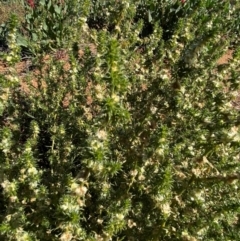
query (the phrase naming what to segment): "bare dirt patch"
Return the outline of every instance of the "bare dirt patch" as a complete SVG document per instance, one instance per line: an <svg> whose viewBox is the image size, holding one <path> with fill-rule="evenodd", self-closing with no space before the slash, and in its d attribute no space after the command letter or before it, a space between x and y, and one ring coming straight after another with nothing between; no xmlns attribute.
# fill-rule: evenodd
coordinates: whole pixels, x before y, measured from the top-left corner
<svg viewBox="0 0 240 241"><path fill-rule="evenodd" d="M25 60L18 63L13 66L14 69L20 78L20 88L25 94L29 94L32 86L36 89L43 88L47 88L47 84L44 79L44 75L47 74L49 61L53 59L56 61L60 61L64 63L63 67L66 72L70 70L71 66L69 62L69 57L67 53L61 50L51 55L47 55L43 57L42 61L42 68L40 69L37 68L29 69L32 65L31 60ZM218 66L219 65L227 64L230 59L232 59L233 50L228 50L217 62ZM0 75L9 75L9 68L6 63L0 60ZM240 90L239 94L233 102L234 108L240 110ZM68 107L71 97L69 93L68 93L63 100L63 107ZM92 44L88 46L93 55L97 54L96 46ZM85 52L84 48L81 48L78 53L79 59L83 57ZM41 76L41 81L39 82L39 76ZM26 81L26 78L30 79L30 81ZM39 84L42 86L40 88Z"/></svg>
<svg viewBox="0 0 240 241"><path fill-rule="evenodd" d="M227 64L230 59L232 59L233 50L228 50L222 57L218 59L217 64L220 65Z"/></svg>

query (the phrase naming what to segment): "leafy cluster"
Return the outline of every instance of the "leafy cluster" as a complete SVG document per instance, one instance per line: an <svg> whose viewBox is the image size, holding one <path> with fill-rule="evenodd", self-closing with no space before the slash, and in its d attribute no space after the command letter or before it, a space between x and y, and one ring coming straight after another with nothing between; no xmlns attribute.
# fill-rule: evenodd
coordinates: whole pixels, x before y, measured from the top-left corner
<svg viewBox="0 0 240 241"><path fill-rule="evenodd" d="M33 5L24 2L27 13L24 23L19 24L15 15L9 18L6 38L9 49L3 56L9 68L8 73L0 76L0 231L0 240L82 240L86 241L105 240L190 240L240 240L239 201L240 155L239 110L231 106L238 93L240 72L239 68L240 50L237 33L239 26L239 6L223 1L206 0L184 1L171 0L151 1L130 0L120 1L81 0L60 1L54 0L48 1L42 0ZM32 70L19 74L14 67L21 57L22 52L31 53ZM217 60L230 48L234 56L226 63L220 66ZM27 90L21 88L23 83L28 86Z"/></svg>

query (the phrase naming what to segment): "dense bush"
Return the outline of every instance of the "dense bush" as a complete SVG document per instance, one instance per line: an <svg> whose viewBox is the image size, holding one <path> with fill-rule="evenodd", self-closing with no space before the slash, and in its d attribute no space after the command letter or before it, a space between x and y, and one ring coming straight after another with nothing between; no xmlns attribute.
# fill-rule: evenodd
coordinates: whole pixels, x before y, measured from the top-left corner
<svg viewBox="0 0 240 241"><path fill-rule="evenodd" d="M34 5L32 1L26 1L26 20L21 26L14 15L9 19L6 38L10 52L3 56L9 67L8 73L0 76L1 91L0 96L0 180L1 184L0 203L0 240L140 240L239 240L239 210L239 178L240 154L239 110L232 107L232 100L236 97L239 86L239 67L240 51L237 33L239 25L239 5L230 5L225 1L204 0L186 1L142 1L138 0L112 1L89 0L53 1L41 1ZM22 51L30 50L32 61L32 71L19 75L14 68L14 64L19 61ZM216 62L231 46L234 57L221 66ZM28 90L24 91L19 87L23 82L28 84Z"/></svg>

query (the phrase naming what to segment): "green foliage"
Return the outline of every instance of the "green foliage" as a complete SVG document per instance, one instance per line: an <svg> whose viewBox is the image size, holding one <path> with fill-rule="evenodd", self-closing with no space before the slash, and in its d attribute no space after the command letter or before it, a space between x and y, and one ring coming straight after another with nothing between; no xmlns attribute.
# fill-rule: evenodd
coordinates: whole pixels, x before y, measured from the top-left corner
<svg viewBox="0 0 240 241"><path fill-rule="evenodd" d="M2 25L1 32L3 40L2 38L3 43L5 40L8 46L9 50L10 51L6 54L2 54L3 58L5 58L8 63L11 64L17 63L20 59L19 52L20 54L20 49L18 45L17 44L17 32L19 23L16 15L12 14L9 18L9 19L6 25Z"/></svg>
<svg viewBox="0 0 240 241"><path fill-rule="evenodd" d="M5 45L3 44L6 43L6 37L7 33L6 35L7 29L6 28L6 24L2 23L0 26L0 41L1 45Z"/></svg>
<svg viewBox="0 0 240 241"><path fill-rule="evenodd" d="M240 138L239 123L239 110L233 108L232 103L239 89L239 69L240 49L236 37L238 7L210 0L186 1L184 4L180 1L94 1L63 1L41 1L34 9L27 7L24 37L28 42L27 46L36 54L36 76L29 72L23 77L29 88L27 93L19 89L20 79L13 70L0 80L6 84L1 88L0 151L1 213L0 236L2 240L149 240L239 240L239 157ZM217 60L230 48L235 41L233 58L223 65L218 65ZM51 49L55 49L55 54L46 56ZM30 85L33 77L38 85ZM13 17L12 30L17 25ZM17 43L16 38L11 38L12 43ZM63 49L63 58L58 52ZM70 9L72 3L76 7Z"/></svg>
<svg viewBox="0 0 240 241"><path fill-rule="evenodd" d="M28 3L32 1L22 1L26 9L25 21L23 24L22 34L19 34L19 44L29 50L34 54L38 53L42 51L48 51L52 49L62 48L66 48L70 47L68 44L69 41L73 42L77 38L77 34L76 30L81 27L82 24L88 13L88 7L90 3L88 0L83 2L78 0L62 1L53 0L49 1L45 0L41 0L36 3L32 6Z"/></svg>

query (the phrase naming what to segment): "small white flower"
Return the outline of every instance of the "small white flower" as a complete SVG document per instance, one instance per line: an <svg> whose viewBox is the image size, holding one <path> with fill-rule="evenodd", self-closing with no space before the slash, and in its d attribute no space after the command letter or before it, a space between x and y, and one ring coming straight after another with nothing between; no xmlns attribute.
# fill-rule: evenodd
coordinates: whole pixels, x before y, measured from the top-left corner
<svg viewBox="0 0 240 241"><path fill-rule="evenodd" d="M234 126L235 127L232 127L228 133L228 137L230 138L234 138L237 134L238 136L238 127Z"/></svg>
<svg viewBox="0 0 240 241"><path fill-rule="evenodd" d="M17 241L22 241L31 240L31 239L30 235L21 228L18 228L16 233Z"/></svg>
<svg viewBox="0 0 240 241"><path fill-rule="evenodd" d="M100 224L102 224L104 220L102 219L97 219L97 223Z"/></svg>
<svg viewBox="0 0 240 241"><path fill-rule="evenodd" d="M203 236L205 233L206 235L206 233L208 229L208 227L205 227L201 229L196 233L200 236Z"/></svg>
<svg viewBox="0 0 240 241"><path fill-rule="evenodd" d="M31 149L32 151L31 146L30 148L29 146L25 148L25 153L31 153Z"/></svg>
<svg viewBox="0 0 240 241"><path fill-rule="evenodd" d="M38 125L36 124L34 124L33 128L33 132L35 136L39 134L40 130Z"/></svg>
<svg viewBox="0 0 240 241"><path fill-rule="evenodd" d="M7 188L10 184L11 183L7 180L6 180L2 183L1 184L2 188L7 189Z"/></svg>
<svg viewBox="0 0 240 241"><path fill-rule="evenodd" d="M78 71L75 65L72 69L72 70L73 73L77 73Z"/></svg>
<svg viewBox="0 0 240 241"><path fill-rule="evenodd" d="M79 209L79 205L75 205L70 203L65 203L60 206L63 211L73 212L77 212Z"/></svg>
<svg viewBox="0 0 240 241"><path fill-rule="evenodd" d="M101 140L106 140L107 138L107 132L103 130L98 130L96 134L97 138Z"/></svg>
<svg viewBox="0 0 240 241"><path fill-rule="evenodd" d="M140 65L139 64L135 64L135 68L136 70L140 69Z"/></svg>
<svg viewBox="0 0 240 241"><path fill-rule="evenodd" d="M157 201L162 202L164 200L164 196L162 195L158 195L156 199Z"/></svg>
<svg viewBox="0 0 240 241"><path fill-rule="evenodd" d="M119 96L114 93L113 95L112 93L111 99L112 97L113 101L117 103L118 101L119 103L120 97Z"/></svg>
<svg viewBox="0 0 240 241"><path fill-rule="evenodd" d="M169 79L167 75L168 74L165 74L160 77L164 80L168 80Z"/></svg>
<svg viewBox="0 0 240 241"><path fill-rule="evenodd" d="M34 167L32 167L28 169L28 174L33 174L34 175L38 173L37 169Z"/></svg>
<svg viewBox="0 0 240 241"><path fill-rule="evenodd" d="M97 140L92 140L90 143L90 147L91 145L92 150L97 151L99 149L103 148L103 143Z"/></svg>
<svg viewBox="0 0 240 241"><path fill-rule="evenodd" d="M134 177L138 174L138 172L135 168L135 170L130 171L130 175Z"/></svg>
<svg viewBox="0 0 240 241"><path fill-rule="evenodd" d="M194 168L193 167L192 172L196 177L199 177L201 174L201 170L198 168Z"/></svg>
<svg viewBox="0 0 240 241"><path fill-rule="evenodd" d="M10 222L12 218L12 216L10 215L8 215L4 218L6 218L7 222Z"/></svg>
<svg viewBox="0 0 240 241"><path fill-rule="evenodd" d="M137 225L136 224L132 219L129 219L128 222L128 227L131 228Z"/></svg>
<svg viewBox="0 0 240 241"><path fill-rule="evenodd" d="M156 150L156 154L161 157L162 156L164 156L164 149L163 148L159 148Z"/></svg>
<svg viewBox="0 0 240 241"><path fill-rule="evenodd" d="M6 76L8 80L12 83L18 83L19 81L19 80L17 76L10 75L8 75Z"/></svg>
<svg viewBox="0 0 240 241"><path fill-rule="evenodd" d="M205 200L204 196L203 198L203 193L201 190L200 192L196 192L195 195L196 199L199 201L204 202Z"/></svg>
<svg viewBox="0 0 240 241"><path fill-rule="evenodd" d="M99 84L98 83L95 87L96 92L98 92L98 93L103 91L103 87Z"/></svg>
<svg viewBox="0 0 240 241"><path fill-rule="evenodd" d="M111 71L112 69L113 72L117 72L118 68L117 69L117 65L112 65Z"/></svg>
<svg viewBox="0 0 240 241"><path fill-rule="evenodd" d="M16 202L17 198L18 200L17 196L11 196L10 198L10 202Z"/></svg>
<svg viewBox="0 0 240 241"><path fill-rule="evenodd" d="M102 163L98 163L93 167L95 167L94 170L96 172L101 173L103 169L103 164Z"/></svg>
<svg viewBox="0 0 240 241"><path fill-rule="evenodd" d="M75 193L80 196L84 196L87 192L87 190L88 190L85 186L81 185L79 187L75 189Z"/></svg>
<svg viewBox="0 0 240 241"><path fill-rule="evenodd" d="M169 216L171 212L171 208L169 204L170 203L165 203L161 205L161 209L164 215Z"/></svg>
<svg viewBox="0 0 240 241"><path fill-rule="evenodd" d="M61 205L62 210L66 211L68 209L68 205L66 204L62 204L64 205Z"/></svg>
<svg viewBox="0 0 240 241"><path fill-rule="evenodd" d="M121 32L121 30L119 26L117 25L116 24L115 29L117 32Z"/></svg>
<svg viewBox="0 0 240 241"><path fill-rule="evenodd" d="M10 182L7 180L5 180L5 181L1 183L2 188L3 186L4 191L8 193L11 192L15 192L16 190L16 184L14 182Z"/></svg>
<svg viewBox="0 0 240 241"><path fill-rule="evenodd" d="M206 140L206 137L202 134L200 137L201 140Z"/></svg>
<svg viewBox="0 0 240 241"><path fill-rule="evenodd" d="M183 231L182 232L182 236L184 237L188 237L189 235L187 231L185 230Z"/></svg>
<svg viewBox="0 0 240 241"><path fill-rule="evenodd" d="M77 187L78 189L79 184L75 183L72 183L70 188L73 192Z"/></svg>
<svg viewBox="0 0 240 241"><path fill-rule="evenodd" d="M141 181L145 180L147 178L142 174L141 173L138 177L138 180Z"/></svg>
<svg viewBox="0 0 240 241"><path fill-rule="evenodd" d="M157 108L154 106L150 108L152 114L155 114L157 112Z"/></svg>
<svg viewBox="0 0 240 241"><path fill-rule="evenodd" d="M100 92L96 94L97 99L101 101L101 99L102 101L104 97L103 93Z"/></svg>
<svg viewBox="0 0 240 241"><path fill-rule="evenodd" d="M122 214L116 214L116 218L120 220L123 220L124 219L124 215Z"/></svg>
<svg viewBox="0 0 240 241"><path fill-rule="evenodd" d="M213 24L212 21L211 21L207 23L207 28L210 29L211 29Z"/></svg>
<svg viewBox="0 0 240 241"><path fill-rule="evenodd" d="M63 135L65 134L65 129L62 127L60 127L59 132L62 136Z"/></svg>
<svg viewBox="0 0 240 241"><path fill-rule="evenodd" d="M85 23L82 25L82 28L83 32L87 32L89 29L88 25Z"/></svg>
<svg viewBox="0 0 240 241"><path fill-rule="evenodd" d="M71 233L68 231L67 231L63 233L60 238L61 241L71 241L73 236L72 233Z"/></svg>
<svg viewBox="0 0 240 241"><path fill-rule="evenodd" d="M87 18L85 17L80 17L79 20L85 23L87 22Z"/></svg>
<svg viewBox="0 0 240 241"><path fill-rule="evenodd" d="M31 189L35 189L38 185L39 184L35 181L36 182L31 182L30 181L29 186Z"/></svg>

